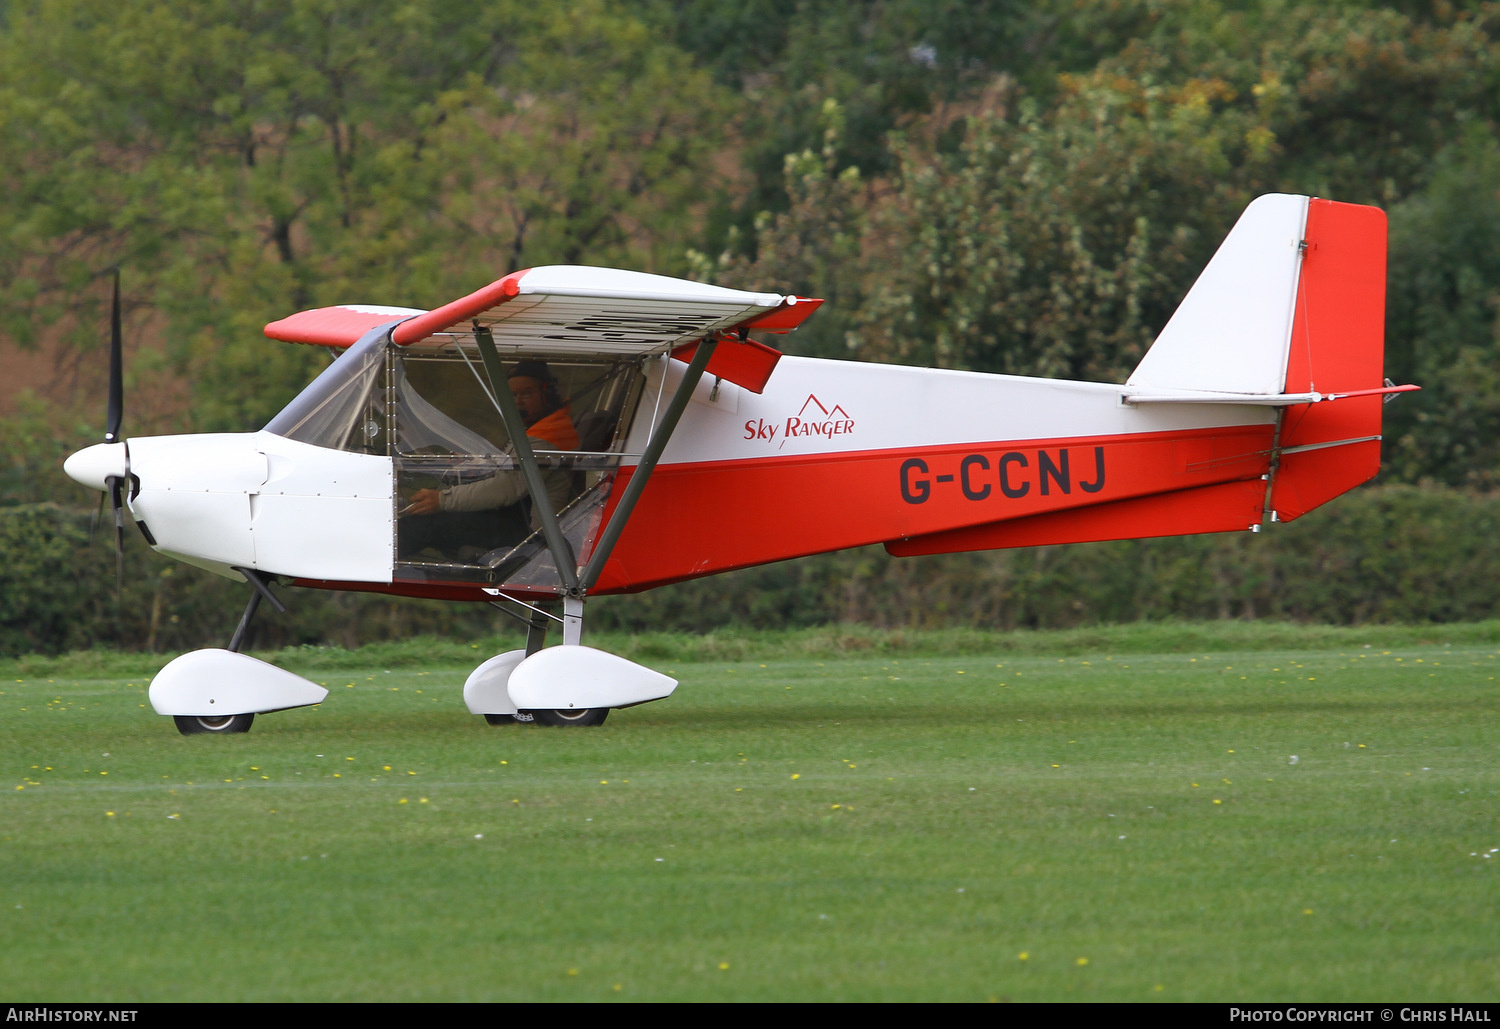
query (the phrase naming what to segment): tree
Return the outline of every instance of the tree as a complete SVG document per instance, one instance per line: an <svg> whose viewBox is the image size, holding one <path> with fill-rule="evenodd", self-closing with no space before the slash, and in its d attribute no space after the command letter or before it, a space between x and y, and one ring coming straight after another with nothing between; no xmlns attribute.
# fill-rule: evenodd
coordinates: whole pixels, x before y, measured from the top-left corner
<svg viewBox="0 0 1500 1029"><path fill-rule="evenodd" d="M1396 205L1390 212L1390 266L1388 308L1387 371L1397 381L1419 383L1424 391L1387 406L1385 461L1389 478L1411 482L1429 479L1450 485L1493 489L1500 481L1500 144L1490 132L1476 129L1469 137L1440 153L1428 188Z"/></svg>
<svg viewBox="0 0 1500 1029"><path fill-rule="evenodd" d="M123 7L92 0L17 5L0 40L0 129L19 144L0 155L0 181L12 199L0 209L0 229L14 245L0 257L0 331L24 345L44 333L68 333L78 346L97 336L103 290L93 285L114 265L124 266L133 325L149 324L164 339L172 366L193 383L193 428L247 429L264 422L324 360L312 349L268 346L260 326L303 307L372 300L430 307L476 288L520 264L585 261L667 266L694 228L695 206L716 178L708 160L724 119L713 84L636 21L595 0L534 8L511 2L284 0L248 4L181 0Z"/></svg>

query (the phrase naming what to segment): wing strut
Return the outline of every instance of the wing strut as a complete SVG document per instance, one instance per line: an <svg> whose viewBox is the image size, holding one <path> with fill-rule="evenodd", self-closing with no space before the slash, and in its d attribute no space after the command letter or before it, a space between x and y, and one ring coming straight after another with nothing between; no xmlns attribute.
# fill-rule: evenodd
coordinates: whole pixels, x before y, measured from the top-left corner
<svg viewBox="0 0 1500 1029"><path fill-rule="evenodd" d="M563 585L568 594L576 594L579 587L576 559L558 521L526 432L526 427L518 406L508 386L504 369L489 328L475 324L472 331L493 390L493 396L523 472L534 509Z"/></svg>
<svg viewBox="0 0 1500 1029"><path fill-rule="evenodd" d="M618 503L580 576L580 586L585 592L596 583L609 557L675 428L718 345L717 334L704 338L699 344L678 387L661 420L652 435Z"/></svg>

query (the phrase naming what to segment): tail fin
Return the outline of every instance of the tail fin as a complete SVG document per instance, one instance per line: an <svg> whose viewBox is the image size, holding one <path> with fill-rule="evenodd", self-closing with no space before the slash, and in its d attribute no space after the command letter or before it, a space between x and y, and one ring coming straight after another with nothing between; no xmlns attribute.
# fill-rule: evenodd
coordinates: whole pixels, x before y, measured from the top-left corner
<svg viewBox="0 0 1500 1029"><path fill-rule="evenodd" d="M1129 379L1127 385L1157 388L1244 394L1274 394L1282 392L1299 275L1300 249L1309 201L1307 197L1277 194L1259 197L1249 205Z"/></svg>
<svg viewBox="0 0 1500 1029"><path fill-rule="evenodd" d="M1386 219L1378 208L1280 194L1260 197L1249 206L1126 384L1147 391L1186 391L1203 403L1214 393L1219 402L1268 403L1281 407L1266 515L1277 520L1291 520L1374 476L1379 467L1386 246ZM1326 399L1339 394L1338 403L1291 402L1298 396ZM1141 394L1132 400L1190 399Z"/></svg>

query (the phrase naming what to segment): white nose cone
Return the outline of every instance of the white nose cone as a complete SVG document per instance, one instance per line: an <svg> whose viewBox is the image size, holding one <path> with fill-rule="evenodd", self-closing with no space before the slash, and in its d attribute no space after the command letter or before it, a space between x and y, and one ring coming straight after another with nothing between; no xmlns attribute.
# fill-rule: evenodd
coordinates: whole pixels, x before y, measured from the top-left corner
<svg viewBox="0 0 1500 1029"><path fill-rule="evenodd" d="M97 443L71 455L64 463L64 471L70 478L84 486L101 491L107 490L106 478L110 476L122 477L126 475L127 464L126 443Z"/></svg>

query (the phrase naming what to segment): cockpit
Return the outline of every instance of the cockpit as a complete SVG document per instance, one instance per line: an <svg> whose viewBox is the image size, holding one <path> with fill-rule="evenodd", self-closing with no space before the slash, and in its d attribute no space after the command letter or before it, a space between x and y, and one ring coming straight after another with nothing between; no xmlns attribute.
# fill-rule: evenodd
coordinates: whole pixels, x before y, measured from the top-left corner
<svg viewBox="0 0 1500 1029"><path fill-rule="evenodd" d="M395 477L395 581L553 587L561 582L490 381L472 337L448 337L410 348L393 345L386 333L371 333L344 353L265 427L266 431L314 446L392 458ZM624 441L644 388L646 356L542 354L530 346L524 355L502 355L510 390L517 399L548 497L577 563L587 561L623 451Z"/></svg>

